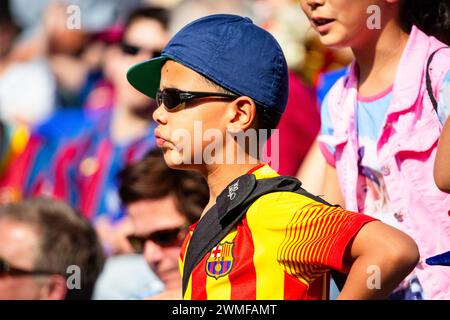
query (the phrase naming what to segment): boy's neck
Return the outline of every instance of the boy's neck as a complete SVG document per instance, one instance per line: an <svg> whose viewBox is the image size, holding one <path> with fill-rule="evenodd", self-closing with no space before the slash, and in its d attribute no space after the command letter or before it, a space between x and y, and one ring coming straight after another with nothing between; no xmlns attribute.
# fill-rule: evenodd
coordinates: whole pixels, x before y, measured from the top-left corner
<svg viewBox="0 0 450 320"><path fill-rule="evenodd" d="M241 176L246 174L257 165L262 163L261 161L253 159L258 162L256 164L252 161L253 162L242 164L227 164L211 165L206 167L204 173L210 192L209 202L202 213L201 219L207 211L216 203L216 200L219 195L232 181Z"/></svg>
<svg viewBox="0 0 450 320"><path fill-rule="evenodd" d="M365 96L372 96L381 92L393 84L401 57L408 40L409 35L401 29L397 22L391 21L379 31L378 35L370 39L360 46L352 49L358 64L359 76L359 85L358 90L360 95Z"/></svg>

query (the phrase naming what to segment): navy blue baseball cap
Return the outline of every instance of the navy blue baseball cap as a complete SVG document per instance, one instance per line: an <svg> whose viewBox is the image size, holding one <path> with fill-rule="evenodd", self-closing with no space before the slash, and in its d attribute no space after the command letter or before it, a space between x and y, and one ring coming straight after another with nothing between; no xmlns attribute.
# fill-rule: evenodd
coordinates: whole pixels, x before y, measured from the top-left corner
<svg viewBox="0 0 450 320"><path fill-rule="evenodd" d="M238 95L250 97L259 105L267 109L280 113L284 112L288 96L288 71L286 61L280 45L271 34L254 24L250 19L235 15L225 14L218 14L204 17L190 23L181 29L170 41L164 49L159 57L137 64L128 70L127 79L137 90L152 98L156 97L156 92L160 85L161 69L167 60L173 60L193 70L226 89Z"/></svg>

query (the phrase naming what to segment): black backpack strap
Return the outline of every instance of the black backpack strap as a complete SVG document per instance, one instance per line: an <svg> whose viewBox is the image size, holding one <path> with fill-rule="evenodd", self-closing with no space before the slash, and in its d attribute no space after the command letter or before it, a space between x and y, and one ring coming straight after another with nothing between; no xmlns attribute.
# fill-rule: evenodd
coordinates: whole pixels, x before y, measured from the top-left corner
<svg viewBox="0 0 450 320"><path fill-rule="evenodd" d="M203 256L217 244L228 232L226 228L220 222L218 206L218 200L216 204L207 211L196 227L189 242L189 243L184 260L184 265L182 281L182 290L183 298L187 288L188 282L191 274L196 265L200 262ZM226 190L230 192L228 196L231 201L238 201L247 196L253 191L256 183L256 179L252 179L250 174L241 177L237 182L238 190L232 191L232 183L220 194L223 194ZM239 199L236 198L238 193L239 195ZM236 186L236 180L234 182ZM239 193L235 191L240 191Z"/></svg>
<svg viewBox="0 0 450 320"><path fill-rule="evenodd" d="M431 79L430 72L430 66L433 59L436 53L442 49L448 48L450 47L441 47L432 53L429 58L427 63L426 70L426 88L427 92L432 104L435 111L438 112L437 107L438 109L438 103L435 97L433 92Z"/></svg>

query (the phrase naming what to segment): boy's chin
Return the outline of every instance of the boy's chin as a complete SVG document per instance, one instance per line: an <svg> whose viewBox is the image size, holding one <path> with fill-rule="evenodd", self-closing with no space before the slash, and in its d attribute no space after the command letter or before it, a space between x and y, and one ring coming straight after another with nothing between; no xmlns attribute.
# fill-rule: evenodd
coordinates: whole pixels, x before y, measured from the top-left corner
<svg viewBox="0 0 450 320"><path fill-rule="evenodd" d="M183 170L191 170L196 166L191 163L193 162L187 164L179 153L174 151L175 150L167 149L163 149L164 159L168 167L172 169Z"/></svg>

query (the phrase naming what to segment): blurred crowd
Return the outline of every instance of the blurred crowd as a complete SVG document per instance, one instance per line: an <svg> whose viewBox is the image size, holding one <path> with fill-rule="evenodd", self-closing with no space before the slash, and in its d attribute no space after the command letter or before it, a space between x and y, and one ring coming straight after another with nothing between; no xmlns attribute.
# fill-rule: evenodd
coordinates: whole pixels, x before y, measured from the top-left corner
<svg viewBox="0 0 450 320"><path fill-rule="evenodd" d="M188 226L196 221L208 201L209 193L205 180L196 174L169 169L154 144L152 113L156 104L130 86L126 78L126 71L135 64L159 55L172 35L191 20L213 13L231 13L247 16L274 35L285 53L290 71L290 92L287 109L280 122L278 146L280 162L278 172L285 175L302 175L300 168L320 129L320 103L328 89L343 72L352 58L350 51L328 49L321 44L295 0L109 0L105 1L83 0L0 0L0 230L0 298L15 299L179 299L181 283L178 266L180 247Z"/></svg>

